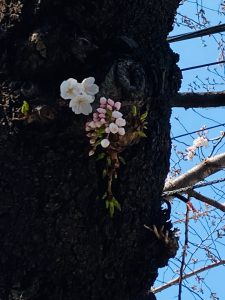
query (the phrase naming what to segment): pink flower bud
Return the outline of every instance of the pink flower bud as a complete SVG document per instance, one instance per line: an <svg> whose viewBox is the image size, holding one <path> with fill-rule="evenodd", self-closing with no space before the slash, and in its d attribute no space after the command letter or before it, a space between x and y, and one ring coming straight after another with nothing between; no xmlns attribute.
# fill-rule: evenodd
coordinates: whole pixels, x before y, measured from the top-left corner
<svg viewBox="0 0 225 300"><path fill-rule="evenodd" d="M110 132L110 131L109 127L107 127L106 126L105 131L108 135Z"/></svg>
<svg viewBox="0 0 225 300"><path fill-rule="evenodd" d="M101 114L105 114L106 112L106 110L102 108L98 108L97 111Z"/></svg>
<svg viewBox="0 0 225 300"><path fill-rule="evenodd" d="M107 101L109 105L113 107L114 105L114 101L112 99L108 99L108 101Z"/></svg>
<svg viewBox="0 0 225 300"><path fill-rule="evenodd" d="M117 124L115 125L121 126L119 127L124 126L126 125L126 120L122 118L117 118L119 119L116 119L115 123Z"/></svg>
<svg viewBox="0 0 225 300"><path fill-rule="evenodd" d="M109 128L111 133L116 134L117 133L119 128L118 127L115 123L110 123Z"/></svg>
<svg viewBox="0 0 225 300"><path fill-rule="evenodd" d="M108 103L107 108L108 110L112 111L112 105L111 107Z"/></svg>
<svg viewBox="0 0 225 300"><path fill-rule="evenodd" d="M87 131L87 132L91 131L91 129L88 125L86 128L85 126L85 131Z"/></svg>
<svg viewBox="0 0 225 300"><path fill-rule="evenodd" d="M94 129L96 126L94 121L91 121L89 124L90 127Z"/></svg>
<svg viewBox="0 0 225 300"><path fill-rule="evenodd" d="M101 124L105 124L106 123L105 119L102 119L100 120Z"/></svg>
<svg viewBox="0 0 225 300"><path fill-rule="evenodd" d="M105 114L99 114L99 118L104 119L105 119Z"/></svg>
<svg viewBox="0 0 225 300"><path fill-rule="evenodd" d="M109 146L110 142L108 139L104 139L101 141L101 145L103 148L107 148Z"/></svg>
<svg viewBox="0 0 225 300"><path fill-rule="evenodd" d="M120 118L124 115L120 112L115 110L115 111L112 112L112 117L118 119L116 118Z"/></svg>
<svg viewBox="0 0 225 300"><path fill-rule="evenodd" d="M108 102L107 101L105 97L101 97L100 100L100 104L104 105Z"/></svg>
<svg viewBox="0 0 225 300"><path fill-rule="evenodd" d="M95 155L93 154L96 153L92 150L89 151L89 156Z"/></svg>
<svg viewBox="0 0 225 300"><path fill-rule="evenodd" d="M100 108L104 108L102 109L106 108L106 104L102 104L101 103Z"/></svg>
<svg viewBox="0 0 225 300"><path fill-rule="evenodd" d="M102 126L101 122L99 121L97 122L96 123L96 127L99 128Z"/></svg>
<svg viewBox="0 0 225 300"><path fill-rule="evenodd" d="M125 129L122 127L118 129L119 136L120 135L122 136L125 135Z"/></svg>
<svg viewBox="0 0 225 300"><path fill-rule="evenodd" d="M93 113L93 118L98 118L98 113Z"/></svg>
<svg viewBox="0 0 225 300"><path fill-rule="evenodd" d="M114 107L118 110L120 110L121 106L121 102L115 102Z"/></svg>

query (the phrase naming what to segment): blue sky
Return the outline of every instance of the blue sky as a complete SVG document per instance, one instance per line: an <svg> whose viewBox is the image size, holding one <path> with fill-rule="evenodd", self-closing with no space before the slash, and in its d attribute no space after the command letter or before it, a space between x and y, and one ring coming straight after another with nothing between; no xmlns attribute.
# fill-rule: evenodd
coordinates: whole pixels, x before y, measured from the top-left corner
<svg viewBox="0 0 225 300"><path fill-rule="evenodd" d="M218 44L215 40L220 41L220 34L209 37L199 38L171 44L173 50L180 55L179 67L183 68L217 61L219 56ZM190 109L186 110L181 108L173 110L171 121L172 129L172 135L175 136L185 133L185 128L188 132L200 129L203 125L212 126L218 123L225 123L225 112L224 107L220 108L198 109L194 111ZM203 272L202 277L206 277L206 281L202 284L204 293L196 292L205 300L210 299L210 290L208 286L211 288L212 292L216 292L218 297L222 300L225 300L225 287L224 285L225 271L224 265L212 270L207 274ZM183 72L183 79L182 86L180 91L187 92L190 88L189 84L195 80L199 83L197 77L204 82L208 76L211 82L214 77L216 81L222 84L215 86L215 90L225 90L224 81L219 77L207 71L207 67L195 70ZM211 26L216 25L220 22L225 23L225 17L222 15L219 16L217 12L221 0L202 0L197 2L202 3L207 17L210 22L207 26ZM196 14L196 1L186 1L179 9L179 13L190 17L198 22L198 18ZM176 286L156 295L158 300L168 300L177 299L178 290L178 286ZM172 272L165 268L161 270L159 280L166 281L171 279ZM174 31L169 35L174 35L194 31L184 26L175 26ZM205 219L203 219L201 224L197 223L193 225L199 234L203 237L208 234L204 230L204 225ZM189 169L194 165L198 163L199 159L195 157L192 162L182 162L182 171ZM196 295L190 294L187 289L183 289L182 300L196 299L201 299ZM210 187L201 191L206 195L217 200L219 196L215 194ZM212 138L219 135L220 130L225 130L223 126L209 131L208 137ZM191 146L193 139L198 135L192 135L179 140ZM175 210L185 212L185 206L181 203L174 202L174 206ZM217 246L222 257L225 258L225 248L222 246ZM224 66L218 66L217 70L223 77L225 73ZM185 151L186 146L179 142L177 146L181 151ZM197 257L201 260L205 260L204 253L200 251ZM172 260L169 266L174 270L176 261ZM223 144L218 153L225 152L225 147ZM193 236L189 239L197 242L197 238ZM225 202L222 193L219 201ZM195 280L191 280L189 286L195 284ZM222 172L216 177L225 177ZM172 159L176 160L176 156L173 152ZM199 209L204 210L204 207L200 204ZM197 91L206 91L202 87ZM181 226L182 235L185 229ZM214 66L210 70L214 72ZM162 285L158 282L156 286Z"/></svg>

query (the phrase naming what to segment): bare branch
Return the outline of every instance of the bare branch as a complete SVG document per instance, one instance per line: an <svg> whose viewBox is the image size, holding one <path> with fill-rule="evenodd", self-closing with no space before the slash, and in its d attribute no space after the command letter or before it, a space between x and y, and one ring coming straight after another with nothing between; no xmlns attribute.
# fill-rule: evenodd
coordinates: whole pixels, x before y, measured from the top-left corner
<svg viewBox="0 0 225 300"><path fill-rule="evenodd" d="M180 269L179 284L178 300L181 300L182 293L182 289L183 275L185 267L185 259L187 254L188 240L188 234L189 216L189 207L190 206L186 205L186 209L185 224L185 240L183 249L182 258Z"/></svg>
<svg viewBox="0 0 225 300"><path fill-rule="evenodd" d="M170 191L188 186L192 186L208 177L209 176L225 168L225 153L222 153L210 158L207 158L202 162L185 173L181 175L171 182L171 181L167 182L164 187L164 192L169 191Z"/></svg>
<svg viewBox="0 0 225 300"><path fill-rule="evenodd" d="M183 280L191 277L200 273L216 267L225 264L225 260L222 260L215 263L213 263L204 267L200 268L196 270L194 270L188 273L183 275L182 278ZM152 289L152 292L156 294L157 293L162 291L180 282L180 277L179 277L172 280L161 286Z"/></svg>
<svg viewBox="0 0 225 300"><path fill-rule="evenodd" d="M171 98L171 103L172 107L182 107L186 109L190 108L205 107L218 107L225 106L225 91L221 91L223 92L218 92L198 93L180 93L176 94L172 100Z"/></svg>
<svg viewBox="0 0 225 300"><path fill-rule="evenodd" d="M220 183L225 181L225 178L220 178L222 179L218 179L207 182L204 182L197 184L193 186L187 186L182 188L176 189L169 191L163 192L162 196L174 196L172 195L176 196L177 193L185 193L191 190L198 188L205 187L210 185L210 186L214 184Z"/></svg>
<svg viewBox="0 0 225 300"><path fill-rule="evenodd" d="M225 205L222 204L216 201L201 194L197 192L192 190L193 191L189 191L188 193L190 196L195 198L216 208L221 210L221 211L225 212Z"/></svg>

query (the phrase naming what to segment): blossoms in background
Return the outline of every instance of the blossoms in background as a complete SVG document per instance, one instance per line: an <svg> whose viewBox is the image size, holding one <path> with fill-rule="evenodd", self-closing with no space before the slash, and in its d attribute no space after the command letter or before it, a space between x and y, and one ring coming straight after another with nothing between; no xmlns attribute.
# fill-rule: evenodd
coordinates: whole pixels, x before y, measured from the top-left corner
<svg viewBox="0 0 225 300"><path fill-rule="evenodd" d="M188 160L192 160L195 155L196 150L198 149L196 148L203 147L203 146L206 147L208 146L208 140L205 135L201 136L200 136L193 141L193 145L187 148L188 153L187 154L187 158Z"/></svg>
<svg viewBox="0 0 225 300"><path fill-rule="evenodd" d="M103 97L100 100L100 106L96 110L96 111L93 115L93 121L87 122L85 128L87 135L90 139L90 143L92 147L92 149L89 153L90 156L94 154L97 146L100 145L104 148L108 148L112 142L116 142L119 138L119 136L125 135L125 130L124 126L126 125L126 121L123 117L123 114L119 111L121 107L121 102L115 102L111 99L107 99Z"/></svg>
<svg viewBox="0 0 225 300"><path fill-rule="evenodd" d="M95 82L95 78L94 77L90 77L85 79L80 83L75 79L74 78L70 78L62 82L60 86L60 94L63 99L70 100L69 105L69 106L75 114L81 114L88 115L92 112L92 108L91 104L95 100L95 96L98 92L99 91L99 87L93 82Z"/></svg>

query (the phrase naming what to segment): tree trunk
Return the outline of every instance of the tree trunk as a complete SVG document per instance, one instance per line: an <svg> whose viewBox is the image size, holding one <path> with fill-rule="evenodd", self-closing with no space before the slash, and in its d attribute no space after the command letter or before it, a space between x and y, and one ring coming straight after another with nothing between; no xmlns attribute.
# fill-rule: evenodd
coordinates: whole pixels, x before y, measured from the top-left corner
<svg viewBox="0 0 225 300"><path fill-rule="evenodd" d="M170 211L161 208L163 200L161 194L169 167L170 147L170 100L180 87L180 72L176 66L177 56L173 54L165 40L172 28L173 18L180 0L130 0L126 1L82 0L73 1L63 0L2 0L0 4L0 67L1 94L0 119L0 234L1 238L0 259L0 299L65 300L103 300L154 299L154 295L147 293L157 276L157 269L166 265L169 258L176 254L177 242L168 220ZM88 155L89 145L84 130L85 117L71 112L59 99L59 86L62 81L70 77L80 80L93 75L100 88L100 95L130 104L138 100L140 110L149 112L147 138L134 145L127 147L123 154L127 164L120 168L117 181L113 185L114 192L123 209L110 218L101 197L106 187L101 172L103 165ZM29 122L16 118L24 99L28 101L32 110L32 115ZM152 231L143 226L164 228L160 238ZM42 112L39 108L47 107L47 113ZM168 239L164 239L167 230L169 234Z"/></svg>

